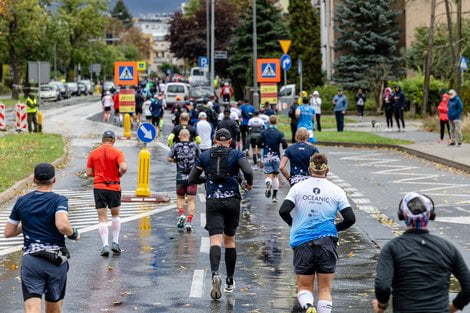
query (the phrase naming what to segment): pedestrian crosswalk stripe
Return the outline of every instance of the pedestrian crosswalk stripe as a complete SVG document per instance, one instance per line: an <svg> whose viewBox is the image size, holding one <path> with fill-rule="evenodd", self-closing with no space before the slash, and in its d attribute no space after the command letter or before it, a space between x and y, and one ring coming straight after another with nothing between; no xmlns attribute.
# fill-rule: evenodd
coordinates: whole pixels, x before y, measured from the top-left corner
<svg viewBox="0 0 470 313"><path fill-rule="evenodd" d="M72 226L79 228L81 233L91 231L98 228L98 220L94 202L93 191L54 190L55 193L66 196L69 200L69 219ZM154 203L122 202L120 209L121 222L123 223L143 217L148 216L176 208L175 204L163 205L158 205ZM0 211L0 256L15 252L21 250L23 245L23 239L22 235L12 238L4 238L3 233L4 225L12 210L12 205ZM131 195L135 192L129 191L123 191L122 195ZM111 217L109 212L108 224L111 225Z"/></svg>

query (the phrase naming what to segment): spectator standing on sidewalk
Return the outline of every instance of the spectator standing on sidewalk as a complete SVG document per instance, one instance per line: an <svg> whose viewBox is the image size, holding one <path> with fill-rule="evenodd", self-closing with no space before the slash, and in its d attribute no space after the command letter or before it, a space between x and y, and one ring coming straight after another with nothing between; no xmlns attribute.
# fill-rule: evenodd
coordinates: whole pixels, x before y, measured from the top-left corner
<svg viewBox="0 0 470 313"><path fill-rule="evenodd" d="M448 114L448 107L449 95L445 92L442 96L442 100L439 104L437 108L438 112L439 112L440 130L440 138L438 141L439 143L443 141L444 137L445 129L447 127L448 134L449 138L449 142L447 143L451 143L450 134L450 130Z"/></svg>
<svg viewBox="0 0 470 313"><path fill-rule="evenodd" d="M321 132L321 109L322 99L321 99L318 91L314 91L310 100L310 104L313 108L314 109L316 122L317 128L318 131Z"/></svg>
<svg viewBox="0 0 470 313"><path fill-rule="evenodd" d="M31 133L32 131L37 132L39 131L39 127L37 119L37 114L39 106L37 102L37 100L34 95L30 94L29 94L25 102L27 110L27 116L28 132Z"/></svg>
<svg viewBox="0 0 470 313"><path fill-rule="evenodd" d="M355 216L345 192L338 186L327 180L327 174L329 170L327 158L324 154L317 153L308 159L308 167L309 177L291 188L280 208L279 213L283 220L291 227L290 236L290 244L294 254L294 268L297 279L297 298L305 313L331 313L333 305L331 291L338 256L337 252L338 232L346 230L355 223ZM317 310L315 310L314 303L313 288L316 276L318 287L318 297ZM344 220L335 224L336 213L341 213Z"/></svg>
<svg viewBox="0 0 470 313"><path fill-rule="evenodd" d="M395 92L392 96L392 103L393 111L396 123L398 128L398 132L403 131L405 131L404 110L406 102L406 98L405 95L398 84L395 87ZM401 125L400 127L400 123L401 121Z"/></svg>
<svg viewBox="0 0 470 313"><path fill-rule="evenodd" d="M382 107L385 113L387 126L387 131L392 131L393 129L393 111L392 92L392 88L388 87L384 89L383 103Z"/></svg>
<svg viewBox="0 0 470 313"><path fill-rule="evenodd" d="M457 94L455 90L449 90L448 112L448 116L450 124L450 131L451 141L449 145L456 145L456 142L460 147L462 144L462 132L461 127L462 123L461 116L463 110L463 106L462 102L460 98Z"/></svg>
<svg viewBox="0 0 470 313"><path fill-rule="evenodd" d="M373 301L374 313L385 313L391 295L393 295L393 312L397 313L408 312L421 312L432 313L455 312L464 308L470 301L470 272L460 252L449 242L437 236L430 234L428 230L428 224L430 220L434 220L436 215L433 200L422 194L412 192L405 195L399 204L398 213L398 218L406 223L407 229L402 235L389 241L382 249L377 263L377 275L375 279L375 294L377 299ZM460 282L461 290L449 304L449 289L451 273Z"/></svg>
<svg viewBox="0 0 470 313"><path fill-rule="evenodd" d="M333 99L334 109L336 119L337 129L338 132L343 132L344 128L344 116L346 112L348 106L348 102L347 98L343 93L342 89L338 89L337 91L337 95L335 95Z"/></svg>
<svg viewBox="0 0 470 313"><path fill-rule="evenodd" d="M291 142L294 143L296 142L296 134L298 126L298 120L296 114L297 109L298 105L298 98L297 95L294 99L292 104L288 112L288 117L290 118L290 122L291 134L292 138Z"/></svg>
<svg viewBox="0 0 470 313"><path fill-rule="evenodd" d="M362 89L359 89L355 97L357 108L358 114L360 118L361 122L362 120L364 115L364 111L366 100L366 95L363 91Z"/></svg>

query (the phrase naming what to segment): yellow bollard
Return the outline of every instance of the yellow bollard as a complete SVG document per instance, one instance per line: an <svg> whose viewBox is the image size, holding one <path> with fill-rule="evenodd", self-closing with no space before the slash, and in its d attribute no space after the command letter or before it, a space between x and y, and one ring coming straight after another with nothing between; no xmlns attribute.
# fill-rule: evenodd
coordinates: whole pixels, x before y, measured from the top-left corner
<svg viewBox="0 0 470 313"><path fill-rule="evenodd" d="M141 197L149 197L150 195L149 181L150 175L150 158L151 154L145 146L139 153L138 168L138 185L136 191L136 196Z"/></svg>
<svg viewBox="0 0 470 313"><path fill-rule="evenodd" d="M128 139L132 138L131 137L131 123L130 116L127 112L125 115L124 113L124 120L123 124L124 128L124 134L123 136Z"/></svg>
<svg viewBox="0 0 470 313"><path fill-rule="evenodd" d="M42 130L43 116L42 111L40 111L38 110L37 114L38 130L40 132L42 132Z"/></svg>

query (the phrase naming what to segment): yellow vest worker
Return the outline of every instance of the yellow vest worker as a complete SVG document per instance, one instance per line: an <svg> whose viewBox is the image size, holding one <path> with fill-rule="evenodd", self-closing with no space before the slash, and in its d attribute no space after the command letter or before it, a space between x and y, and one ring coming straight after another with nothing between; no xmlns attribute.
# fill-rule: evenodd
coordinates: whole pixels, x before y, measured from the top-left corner
<svg viewBox="0 0 470 313"><path fill-rule="evenodd" d="M35 113L38 111L38 107L37 100L34 96L28 96L25 103L26 103L27 109L27 113Z"/></svg>
<svg viewBox="0 0 470 313"><path fill-rule="evenodd" d="M38 123L37 116L38 106L37 99L33 96L28 96L25 102L26 103L27 111L27 115L28 131L30 132L35 131L33 132L39 132L40 130ZM34 126L34 131L33 129L33 124Z"/></svg>

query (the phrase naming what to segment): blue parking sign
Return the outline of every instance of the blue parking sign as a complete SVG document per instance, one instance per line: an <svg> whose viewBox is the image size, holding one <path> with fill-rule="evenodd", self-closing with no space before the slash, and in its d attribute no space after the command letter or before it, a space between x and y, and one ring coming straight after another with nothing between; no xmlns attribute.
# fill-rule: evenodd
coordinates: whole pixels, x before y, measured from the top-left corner
<svg viewBox="0 0 470 313"><path fill-rule="evenodd" d="M205 56L202 56L198 57L198 66L201 68L205 68L209 66L209 58Z"/></svg>

